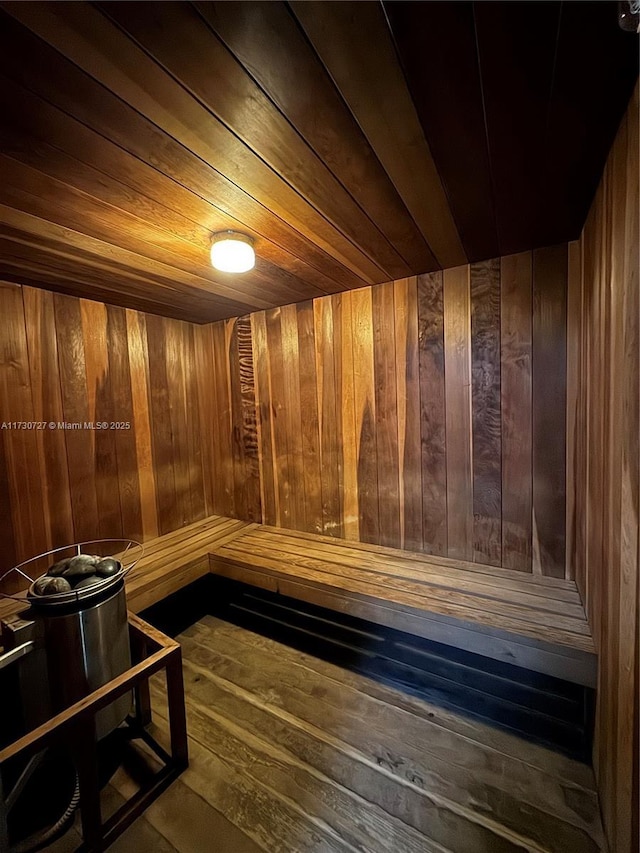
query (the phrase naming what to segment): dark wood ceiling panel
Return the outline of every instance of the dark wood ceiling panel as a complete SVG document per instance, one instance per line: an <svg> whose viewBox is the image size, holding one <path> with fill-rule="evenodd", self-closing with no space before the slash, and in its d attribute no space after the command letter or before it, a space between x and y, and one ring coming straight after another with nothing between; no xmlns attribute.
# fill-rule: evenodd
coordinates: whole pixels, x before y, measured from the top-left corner
<svg viewBox="0 0 640 853"><path fill-rule="evenodd" d="M387 2L384 6L418 115L448 197L466 253L471 262L500 255L496 226L489 154L487 142L475 32L473 4L468 2L415 3L402 1Z"/></svg>
<svg viewBox="0 0 640 853"><path fill-rule="evenodd" d="M294 14L334 81L409 210L427 238L441 266L454 266L467 261L447 199L395 54L381 4L365 2L305 2L289 3Z"/></svg>
<svg viewBox="0 0 640 853"><path fill-rule="evenodd" d="M368 256L390 277L409 273L411 268L400 252L411 254L413 263L433 266L433 258L423 241L425 251L418 254L420 238L414 226L413 232L396 235L401 246L392 246L384 231L397 231L395 226L377 227L275 106L209 28L189 3L165 2L158 4L150 17L146 5L136 2L102 3L100 8L140 45L222 124L214 129L216 137L245 168L258 173L258 165L247 151L266 164L317 211L321 211L345 236L365 249ZM272 177L262 185L272 193L275 181ZM139 73L137 57L131 73L134 80ZM251 110L238 109L238 104L251 103ZM90 24L100 32L101 24L96 20ZM247 150L240 150L238 140L242 140ZM153 97L160 99L160 93L153 90ZM202 121L207 133L210 123Z"/></svg>
<svg viewBox="0 0 640 853"><path fill-rule="evenodd" d="M437 263L390 180L321 63L285 5L281 3L216 2L194 4L205 20L298 132L412 267L436 267Z"/></svg>
<svg viewBox="0 0 640 853"><path fill-rule="evenodd" d="M583 227L619 124L630 100L638 77L639 59L639 38L632 33L622 31L617 25L617 4L596 2L563 2L561 12L557 56L547 129L546 152L546 183L542 190L543 195L553 194L553 204L547 205L548 227L546 243L578 238Z"/></svg>
<svg viewBox="0 0 640 853"><path fill-rule="evenodd" d="M245 229L259 243L259 257L290 275L301 276L304 281L321 292L334 292L340 288L337 283L272 242L261 239L261 235L194 193L133 156L73 118L7 78L0 78L0 108L5 119L0 126L0 145L4 153L32 166L120 209L162 227L177 239L187 239L198 247L198 264L201 274L211 232L227 229ZM209 266L207 277L213 281L216 275ZM274 278L274 297L277 301L277 282ZM180 254L175 258L179 267Z"/></svg>
<svg viewBox="0 0 640 853"><path fill-rule="evenodd" d="M359 276L365 283L389 277L382 269L289 186L283 183L270 168L130 39L87 3L64 3L57 4L34 4L8 3L3 7L56 49L49 75L56 93L61 84L62 68L61 54L71 61L66 70L71 72L75 64L100 83L106 92L112 91L118 99L149 120L149 129L160 128L154 144L146 140L141 153L144 160L156 159L156 146L161 150L172 138L206 164L214 164L217 171L236 187L250 186L253 198ZM76 100L76 108L88 113L91 121L100 120L107 123L107 135L120 133L119 123L97 113L103 109L93 100L79 97L75 88L67 88L64 94ZM14 63L20 68L20 54L9 41L7 48ZM36 45L32 55L38 55L40 64L41 46ZM169 157L168 170L172 174L173 162ZM10 38L3 23L3 37Z"/></svg>
<svg viewBox="0 0 640 853"><path fill-rule="evenodd" d="M166 203L172 204L174 194L184 187L212 206L214 215L235 211L237 220L262 237L269 235L276 247L287 247L294 258L302 258L327 280L326 290L337 290L366 283L334 258L301 235L225 177L123 102L18 24L3 15L0 30L0 70L57 106L61 115L68 114L78 119L71 129L71 137L82 134L82 159L101 158L101 170L108 176L114 168L119 178L122 160L129 160L127 183L133 173L143 183L152 171L171 180L163 197ZM25 116L23 120L38 124L42 119L42 133L49 133L50 120L38 112L35 116ZM22 64L20 56L38 56L38 63ZM123 156L115 160L114 148L120 148ZM103 146L104 141L113 140L113 148ZM182 198L174 206L181 210Z"/></svg>
<svg viewBox="0 0 640 853"><path fill-rule="evenodd" d="M34 7L19 3L6 6L10 14L23 16L44 39L31 39L24 27L11 28L3 20L2 33L5 74L25 80L37 78L36 90L110 138L131 149L145 162L162 163L163 171L180 181L175 169L182 166L182 151L203 165L215 164L210 176L222 175L230 206L243 203L240 195L270 211L367 283L385 276L381 269L290 188L282 184L271 170L129 39L87 4L53 4L65 16L99 16L84 23L86 32L80 35L47 5ZM20 57L38 55L38 63L25 68ZM67 62L57 50L47 49L47 39L70 56ZM237 190L244 185L251 185L251 193ZM98 20L103 22L103 29L97 29ZM287 219L286 203L290 208Z"/></svg>
<svg viewBox="0 0 640 853"><path fill-rule="evenodd" d="M212 267L199 263L201 252L194 246L186 241L179 242L157 225L126 214L122 209L115 211L110 205L76 190L70 185L49 177L4 155L0 155L0 201L16 212L23 212L46 222L52 208L56 210L56 223L81 235L89 235L102 242L111 254L124 254L118 249L124 249L137 258L137 264L151 268L163 267L167 277L209 295L235 299L236 303L244 303L246 311L257 302L273 304L262 295L270 293L275 277L270 264L261 259L240 286L229 274L215 273L215 279L206 277ZM299 301L308 288L292 276L285 278L281 275L277 283L281 297L287 301ZM171 249L164 248L169 241Z"/></svg>
<svg viewBox="0 0 640 853"><path fill-rule="evenodd" d="M486 2L474 4L474 17L493 186L499 253L505 255L545 244L546 221L548 202L540 191L545 175L545 141L556 54L559 19L561 4L554 2L518 2L506 3ZM527 31L527 39L514 38L515 34Z"/></svg>
<svg viewBox="0 0 640 853"><path fill-rule="evenodd" d="M573 238L579 232L617 126L638 76L638 39L618 30L614 3L415 2L150 2L146 3L0 2L0 278L203 322ZM243 231L255 239L256 269L238 277L214 272L208 259L211 233L228 229Z"/></svg>

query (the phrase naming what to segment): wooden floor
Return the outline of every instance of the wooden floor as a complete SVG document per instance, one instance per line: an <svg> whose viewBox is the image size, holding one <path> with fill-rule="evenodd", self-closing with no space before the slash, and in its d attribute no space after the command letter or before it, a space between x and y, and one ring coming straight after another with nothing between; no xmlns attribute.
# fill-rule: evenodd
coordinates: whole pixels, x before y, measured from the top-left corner
<svg viewBox="0 0 640 853"><path fill-rule="evenodd" d="M588 853L605 850L591 769L560 755L442 709L219 620L207 616L180 636L183 649L192 766L111 849L118 851L219 851L223 853L310 853L354 851L370 853L514 853L520 851L559 853ZM164 690L161 679L152 684L157 737L165 737ZM114 802L127 793L132 782L119 770L107 793ZM71 850L75 831L50 849Z"/></svg>

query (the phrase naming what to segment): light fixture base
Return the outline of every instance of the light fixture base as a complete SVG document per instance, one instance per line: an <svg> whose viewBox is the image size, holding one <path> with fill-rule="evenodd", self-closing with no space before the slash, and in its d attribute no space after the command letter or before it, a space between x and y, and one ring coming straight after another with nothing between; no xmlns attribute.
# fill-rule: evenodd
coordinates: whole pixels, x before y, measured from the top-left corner
<svg viewBox="0 0 640 853"><path fill-rule="evenodd" d="M222 272L233 273L242 273L251 270L255 265L254 240L249 236L240 232L228 231L218 232L212 235L211 244L211 262L214 268Z"/></svg>

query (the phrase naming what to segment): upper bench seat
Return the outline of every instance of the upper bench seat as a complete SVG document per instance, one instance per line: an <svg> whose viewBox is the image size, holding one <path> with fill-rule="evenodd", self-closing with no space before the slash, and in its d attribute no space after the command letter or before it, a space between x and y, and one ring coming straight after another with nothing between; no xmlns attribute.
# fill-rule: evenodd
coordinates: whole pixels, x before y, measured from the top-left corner
<svg viewBox="0 0 640 853"><path fill-rule="evenodd" d="M143 556L126 581L129 608L137 613L211 571L216 574L432 640L589 687L596 686L597 660L589 627L575 582L378 546L213 516L145 543ZM16 611L20 606L8 601L0 603L0 618Z"/></svg>

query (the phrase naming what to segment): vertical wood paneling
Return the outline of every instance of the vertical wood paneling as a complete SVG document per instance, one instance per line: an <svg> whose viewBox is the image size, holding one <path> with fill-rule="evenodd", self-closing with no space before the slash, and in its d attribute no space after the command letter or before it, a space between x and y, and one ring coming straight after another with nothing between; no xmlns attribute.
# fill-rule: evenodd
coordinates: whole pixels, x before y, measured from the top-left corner
<svg viewBox="0 0 640 853"><path fill-rule="evenodd" d="M41 422L60 422L64 420L62 407L53 293L26 287L22 289L29 356L30 379L32 392L34 420ZM43 500L45 504L45 522L47 526L47 545L52 548L55 543L69 543L73 541L73 524L66 447L64 430L46 428L37 431L36 438L43 465Z"/></svg>
<svg viewBox="0 0 640 853"><path fill-rule="evenodd" d="M304 469L306 462L303 458L302 417L300 398L300 382L297 313L295 305L287 305L280 309L282 355L283 407L284 424L287 434L288 453L283 462L286 469L290 498L290 528L307 530L305 499L305 486Z"/></svg>
<svg viewBox="0 0 640 853"><path fill-rule="evenodd" d="M447 480L446 457L445 392L443 279L442 272L418 276L419 363L421 440L423 538L424 549L428 554L447 555Z"/></svg>
<svg viewBox="0 0 640 853"><path fill-rule="evenodd" d="M401 547L398 429L398 380L396 374L396 353L394 303L394 286L391 282L372 288L374 348L375 408L378 507L379 517L379 542L390 547Z"/></svg>
<svg viewBox="0 0 640 853"><path fill-rule="evenodd" d="M340 377L336 375L336 328L334 322L334 302L330 299L317 299L312 303L314 320L315 362L319 443L320 453L320 471L322 506L322 533L341 537L343 529L340 496L341 449L337 415L338 407L336 393Z"/></svg>
<svg viewBox="0 0 640 853"><path fill-rule="evenodd" d="M401 547L421 552L423 546L422 477L420 429L420 386L419 363L417 278L394 281L394 297L398 425L398 445L400 492Z"/></svg>
<svg viewBox="0 0 640 853"><path fill-rule="evenodd" d="M601 807L611 849L619 853L632 853L638 846L640 715L639 633L640 623L639 579L640 421L640 380L639 227L640 181L638 170L638 88L621 125L581 238L580 321L577 329L578 353L569 360L569 388L577 387L577 393L568 395L568 423L575 423L574 465L568 481L575 494L569 572L573 571L584 595L599 655L599 671L594 764L600 790Z"/></svg>
<svg viewBox="0 0 640 853"><path fill-rule="evenodd" d="M286 420L286 404L287 394L284 377L281 320L281 310L277 308L268 310L265 315L266 320L267 346L271 395L271 412L274 454L274 478L277 496L276 525L286 527L292 527L292 505L288 466L288 432Z"/></svg>
<svg viewBox="0 0 640 853"><path fill-rule="evenodd" d="M54 301L57 340L63 415L66 422L77 423L89 421L88 393L85 366L85 355L80 308L80 300L55 294ZM75 539L80 541L97 538L99 529L95 462L92 436L88 430L65 431L70 491ZM35 553L32 547L26 557Z"/></svg>
<svg viewBox="0 0 640 853"><path fill-rule="evenodd" d="M532 254L527 252L501 258L501 402L502 424L502 563L505 568L531 572L532 508L532 425L531 364L532 310Z"/></svg>
<svg viewBox="0 0 640 853"><path fill-rule="evenodd" d="M13 528L15 532L16 550L19 560L31 555L29 548L36 554L47 549L47 528L45 524L45 507L42 496L43 464L39 455L36 431L19 428L6 428L3 435ZM19 287L2 288L3 309L0 313L0 393L2 401L3 420L10 422L27 422L35 420L29 369L29 358L22 295Z"/></svg>
<svg viewBox="0 0 640 853"><path fill-rule="evenodd" d="M581 326L581 254L579 241L574 241L568 245L567 321L567 388L566 461L566 553L565 557L567 577L577 580L579 590L583 590L583 579L575 578L576 530L576 513L577 499L575 487L576 479L576 445L578 440L576 417L578 402L580 374L579 366Z"/></svg>
<svg viewBox="0 0 640 853"><path fill-rule="evenodd" d="M566 339L567 245L536 250L533 254L533 383L532 388L533 410L533 498L534 572L563 578L565 572L565 505ZM553 442L548 441L550 436L557 436Z"/></svg>
<svg viewBox="0 0 640 853"><path fill-rule="evenodd" d="M340 379L337 410L342 411L342 438L343 450L342 457L343 479L343 527L345 538L360 539L358 461L358 445L356 429L354 359L352 315L353 311L353 292L348 292L331 297L334 303L334 331L338 320L340 329L339 350L337 340L335 354L339 362L338 374Z"/></svg>
<svg viewBox="0 0 640 853"><path fill-rule="evenodd" d="M472 413L473 423L473 468L474 560L498 566L502 565L501 547L502 533L501 527L502 515L500 334L500 260L471 264Z"/></svg>
<svg viewBox="0 0 640 853"><path fill-rule="evenodd" d="M0 286L0 421L23 422L23 428L0 430L0 531L3 535L0 571L47 549L96 538L128 536L145 540L203 517L213 502L213 444L202 439L210 433L199 405L210 398L209 414L217 409L210 389L215 387L213 331L88 300L59 295L28 287ZM253 359L250 349L242 369L253 372ZM209 453L206 479L203 464L203 446ZM252 446L257 466L257 440ZM227 496L234 498L233 482Z"/></svg>
<svg viewBox="0 0 640 853"><path fill-rule="evenodd" d="M28 354L25 397L31 412L57 411L66 421L131 421L132 431L66 431L36 438L28 466L44 498L44 540L57 543L64 529L88 539L100 534L148 537L172 530L212 513L464 558L531 572L531 378L532 344L531 253L351 291L201 327L91 302L34 291L18 302L7 334ZM3 436L13 537L22 537L10 553L21 554L33 540L15 486L18 461L14 438ZM552 313L559 297L552 285L567 258L554 251L547 255L547 270L537 291L539 314ZM554 435L547 438L558 458L565 459ZM549 370L549 353L539 344L543 370ZM46 456L47 441L65 453ZM61 487L64 495L57 505L52 497Z"/></svg>
<svg viewBox="0 0 640 853"><path fill-rule="evenodd" d="M90 422L110 424L115 421L111 382L107 336L108 308L104 304L82 299L80 303L84 344L86 381ZM95 463L99 537L103 538L118 537L122 535L122 517L117 472L117 461L114 429L88 429Z"/></svg>
<svg viewBox="0 0 640 853"><path fill-rule="evenodd" d="M470 297L470 270L468 266L443 271L445 380L447 487L447 529L448 545L447 552L450 557L473 560L473 472L472 449L471 370L471 320Z"/></svg>
<svg viewBox="0 0 640 853"><path fill-rule="evenodd" d="M115 444L117 467L116 471L120 502L122 535L127 535L139 540L143 537L143 531L141 503L135 435L136 425L134 418L129 362L128 342L125 309L109 305L107 324L107 343L109 355L109 374L114 428L110 430Z"/></svg>
<svg viewBox="0 0 640 853"><path fill-rule="evenodd" d="M216 479L217 491L216 513L232 517L236 516L235 503L232 446L232 427L230 393L230 381L226 340L227 328L226 323L219 323L212 326L213 370L212 383L215 395L214 428L212 433L217 475Z"/></svg>
<svg viewBox="0 0 640 853"><path fill-rule="evenodd" d="M260 491L263 523L275 525L278 517L276 488L274 466L274 441L271 414L271 399L270 376L268 358L266 320L264 311L251 315L252 346L254 369L258 435L258 457L260 468Z"/></svg>
<svg viewBox="0 0 640 853"><path fill-rule="evenodd" d="M320 467L320 439L318 409L318 393L316 385L316 370L314 314L312 301L296 305L299 363L299 395L301 414L301 428L304 486L306 530L313 533L323 533L322 482Z"/></svg>
<svg viewBox="0 0 640 853"><path fill-rule="evenodd" d="M126 310L126 316L128 343L130 378L132 394L133 421L135 434L137 466L141 507L142 535L144 540L158 536L158 519L157 515L155 471L153 462L149 402L149 371L145 316L131 310Z"/></svg>
<svg viewBox="0 0 640 853"><path fill-rule="evenodd" d="M158 521L160 534L177 529L181 524L176 498L176 488L173 455L172 432L167 367L167 343L165 337L164 319L150 315L146 321L149 358L150 401L153 456L156 473Z"/></svg>
<svg viewBox="0 0 640 853"><path fill-rule="evenodd" d="M362 288L351 293L352 319L353 386L357 456L358 503L360 540L368 542L378 542L380 531L378 492L377 448L377 432L372 309L372 288Z"/></svg>

